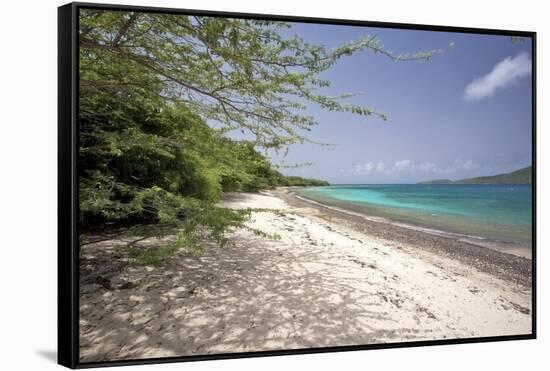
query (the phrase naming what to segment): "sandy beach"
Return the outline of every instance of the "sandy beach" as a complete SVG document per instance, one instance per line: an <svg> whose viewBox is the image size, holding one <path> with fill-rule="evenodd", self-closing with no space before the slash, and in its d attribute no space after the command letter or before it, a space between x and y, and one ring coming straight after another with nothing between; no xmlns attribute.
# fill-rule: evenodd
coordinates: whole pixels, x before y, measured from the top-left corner
<svg viewBox="0 0 550 371"><path fill-rule="evenodd" d="M531 333L531 259L392 225L329 209L296 197L286 188L267 192L228 194L223 205L234 208L270 208L278 212L254 212L249 226L280 236L278 240L268 240L247 230L233 231L230 236L231 244L222 248L212 246L201 256L194 256L183 250L178 251L163 267L145 267L133 265L118 256L116 247L132 242L132 238L114 238L84 245L81 250L80 355L82 362L351 345L457 338L526 334ZM135 244L143 246L156 246L167 240L146 239Z"/></svg>

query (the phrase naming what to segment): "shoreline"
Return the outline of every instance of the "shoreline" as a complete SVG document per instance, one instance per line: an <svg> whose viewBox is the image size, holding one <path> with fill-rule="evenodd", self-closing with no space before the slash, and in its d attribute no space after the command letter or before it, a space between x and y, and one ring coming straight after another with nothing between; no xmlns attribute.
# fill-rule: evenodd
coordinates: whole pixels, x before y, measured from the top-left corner
<svg viewBox="0 0 550 371"><path fill-rule="evenodd" d="M453 231L441 226L434 226L424 223L415 221L394 219L392 216L374 215L370 215L362 209L356 211L352 205L348 205L337 200L318 200L296 192L295 189L299 189L304 187L280 187L280 189L287 189L294 197L327 209L331 209L343 213L361 217L368 221L381 222L404 228L416 230L433 235L455 239L463 242L526 258L532 260L532 243L514 241L510 241L461 232Z"/></svg>
<svg viewBox="0 0 550 371"><path fill-rule="evenodd" d="M458 248L455 241L395 226L359 219L310 204L287 194L285 188L266 192L227 194L222 206L234 208L271 209L277 212L253 211L249 226L281 237L272 241L247 230L236 230L228 234L230 243L220 249L207 240L204 255L196 256L183 249L179 250L161 267L132 265L120 257L116 247L133 243L133 247L159 247L174 240L174 235L160 240L152 238L133 242L128 236L102 240L82 246L80 267L80 358L82 362L307 348L528 334L532 332L530 271L520 269L522 264L530 266L530 260L462 243ZM488 251L486 258L471 252Z"/></svg>
<svg viewBox="0 0 550 371"><path fill-rule="evenodd" d="M375 222L386 223L395 226L413 230L437 236L454 239L460 241L506 253L526 258L532 260L531 248L521 244L503 241L488 239L490 238L448 231L434 227L427 226L420 224L413 224L409 222L396 221L386 217L369 215L365 213L358 212L346 208L323 203L314 199L310 199L306 196L293 192L291 194L298 199L321 207L325 209L330 209L341 213L364 218L365 220Z"/></svg>
<svg viewBox="0 0 550 371"><path fill-rule="evenodd" d="M395 222L382 217L368 215L330 205L326 205L318 201L309 199L294 192L292 187L281 187L272 191L274 195L282 198L293 207L311 207L323 212L327 215L318 217L333 222L338 222L360 232L365 232L385 238L392 233L392 240L413 245L417 248L455 259L481 270L499 277L531 288L532 260L529 253L525 256L525 251L504 251L500 248L496 248L472 241L468 239L458 239L451 235L447 235L434 230L435 234L426 228L405 225L399 222Z"/></svg>

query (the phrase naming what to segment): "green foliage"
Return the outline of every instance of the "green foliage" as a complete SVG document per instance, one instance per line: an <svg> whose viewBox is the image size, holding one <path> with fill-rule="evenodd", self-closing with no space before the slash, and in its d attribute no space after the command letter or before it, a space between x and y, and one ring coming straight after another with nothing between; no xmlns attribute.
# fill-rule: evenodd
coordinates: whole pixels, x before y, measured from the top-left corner
<svg viewBox="0 0 550 371"><path fill-rule="evenodd" d="M328 186L329 184L327 181L314 179L304 178L296 176L288 176L283 179L283 183L285 183L281 185L290 186Z"/></svg>
<svg viewBox="0 0 550 371"><path fill-rule="evenodd" d="M317 124L314 118L303 114L307 102L313 102L326 109L364 115L385 116L371 109L345 102L350 93L333 98L315 92L331 84L317 77L342 57L367 49L396 60L427 59L438 51L398 56L384 49L374 35L327 52L323 46L309 44L296 37L281 37L288 25L282 22L99 10L80 10L80 93L79 112L80 140L79 144L80 228L84 232L107 226L126 227L128 234L143 237L161 237L177 233L178 239L175 244L152 250L134 249L130 256L144 264L158 264L183 245L195 253L201 253L200 239L212 238L220 245L226 244L225 233L232 228L245 228L251 210L231 210L217 206L224 192L251 191L280 186L327 185L322 181L284 176L272 167L267 158L257 151L258 147L280 149L293 143L310 141L304 134ZM236 128L253 137L254 141L235 141L223 135Z"/></svg>
<svg viewBox="0 0 550 371"><path fill-rule="evenodd" d="M137 95L148 98L150 104L161 99L181 102L194 114L209 122L215 122L225 130L242 130L253 135L256 143L265 147L280 148L294 143L308 141L307 132L318 123L312 116L302 114L307 102L312 102L327 110L347 112L364 116L377 115L385 119L384 115L370 108L353 104L346 101L354 94L343 94L334 98L316 92L331 85L330 81L319 78L320 74L327 70L341 58L367 49L395 60L429 59L441 50L406 54L396 54L384 48L377 36L369 35L329 51L321 45L311 44L297 37L283 37L289 25L283 22L118 11L80 10L80 42L81 64L81 88L85 91L98 89L120 95L127 103Z"/></svg>
<svg viewBox="0 0 550 371"><path fill-rule="evenodd" d="M229 228L244 228L251 210L233 210L215 206L225 191L253 191L283 185L296 184L272 168L268 160L256 150L251 142L229 140L180 105L159 101L153 106L135 101L128 106L115 96L97 93L84 95L81 101L81 129L79 163L80 173L80 224L83 232L105 225L128 226L127 234L143 237L161 237L177 233L178 243L148 249L136 248L129 250L129 256L140 264L158 265L178 249L184 247L197 254L202 253L201 238L209 237L221 245L227 243L224 235ZM268 239L277 237L265 235Z"/></svg>
<svg viewBox="0 0 550 371"><path fill-rule="evenodd" d="M168 258L178 251L181 246L175 243L162 246L152 248L144 249L128 249L128 255L137 265L154 266L159 266L163 264Z"/></svg>

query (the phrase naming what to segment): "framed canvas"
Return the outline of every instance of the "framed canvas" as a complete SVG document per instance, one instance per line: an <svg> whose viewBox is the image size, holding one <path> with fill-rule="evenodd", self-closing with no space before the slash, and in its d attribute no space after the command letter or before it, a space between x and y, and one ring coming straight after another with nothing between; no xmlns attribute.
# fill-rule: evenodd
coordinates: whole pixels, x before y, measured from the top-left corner
<svg viewBox="0 0 550 371"><path fill-rule="evenodd" d="M78 3L59 7L58 133L58 351L59 363L70 368L186 361L528 339L536 338L536 34L532 32L286 16Z"/></svg>

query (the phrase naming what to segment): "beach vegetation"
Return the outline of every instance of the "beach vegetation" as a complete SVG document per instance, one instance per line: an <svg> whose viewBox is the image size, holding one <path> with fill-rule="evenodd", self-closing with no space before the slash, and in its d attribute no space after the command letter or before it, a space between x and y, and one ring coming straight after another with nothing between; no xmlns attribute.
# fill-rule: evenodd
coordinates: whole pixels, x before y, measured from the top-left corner
<svg viewBox="0 0 550 371"><path fill-rule="evenodd" d="M311 186L328 185L324 181L285 176L272 164L266 154L268 150L280 151L295 143L313 142L307 135L318 122L306 112L307 104L315 104L324 109L386 119L386 115L370 108L348 102L353 94L330 96L321 93L331 83L319 76L341 58L362 51L371 51L396 60L429 59L440 50L400 55L386 50L377 37L371 35L331 50L290 35L289 24L283 22L90 9L81 9L79 40L80 85L79 89L79 225L83 234L124 227L128 234L143 237L161 237L177 233L177 242L154 252L136 251L129 256L143 264L158 264L182 246L200 254L202 238L213 239L219 246L226 243L226 232L234 228L245 228L251 211L224 208L218 205L225 192L249 192L279 186ZM244 139L234 139L233 133L239 133Z"/></svg>

